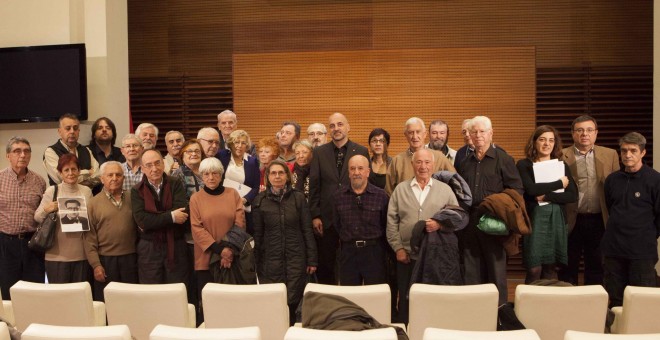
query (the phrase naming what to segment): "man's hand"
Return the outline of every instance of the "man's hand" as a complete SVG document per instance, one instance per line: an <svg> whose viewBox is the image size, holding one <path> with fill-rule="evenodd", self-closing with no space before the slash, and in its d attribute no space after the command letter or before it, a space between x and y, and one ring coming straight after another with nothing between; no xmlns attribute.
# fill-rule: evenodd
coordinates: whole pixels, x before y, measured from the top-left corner
<svg viewBox="0 0 660 340"><path fill-rule="evenodd" d="M95 267L93 272L94 274L94 279L99 282L106 282L106 277L107 277L105 272L104 267L100 266L96 266L98 267Z"/></svg>
<svg viewBox="0 0 660 340"><path fill-rule="evenodd" d="M174 223L181 224L185 223L186 222L188 218L188 214L186 213L185 212L185 208L180 208L172 211L172 215L174 216Z"/></svg>
<svg viewBox="0 0 660 340"><path fill-rule="evenodd" d="M307 273L310 274L314 274L316 272L317 268L316 266L307 266Z"/></svg>
<svg viewBox="0 0 660 340"><path fill-rule="evenodd" d="M323 223L321 219L322 218L314 218L312 222L313 222L313 228L315 233L320 236L323 236Z"/></svg>
<svg viewBox="0 0 660 340"><path fill-rule="evenodd" d="M426 222L426 232L431 233L442 229L442 225L440 223L433 219L427 219Z"/></svg>
<svg viewBox="0 0 660 340"><path fill-rule="evenodd" d="M405 264L409 264L410 263L410 259L408 254L406 250L403 248L401 248L396 251L396 255L397 261Z"/></svg>

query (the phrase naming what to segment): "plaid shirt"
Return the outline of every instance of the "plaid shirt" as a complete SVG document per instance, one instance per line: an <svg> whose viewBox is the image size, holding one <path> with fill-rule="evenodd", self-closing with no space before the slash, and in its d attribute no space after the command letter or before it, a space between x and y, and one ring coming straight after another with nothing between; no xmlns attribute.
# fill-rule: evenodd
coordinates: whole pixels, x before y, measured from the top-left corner
<svg viewBox="0 0 660 340"><path fill-rule="evenodd" d="M385 191L369 183L365 191L360 195L356 195L350 186L346 186L339 190L334 195L334 227L339 234L341 240L345 242L359 240L367 240L379 238L384 236L387 222L387 214L389 199Z"/></svg>
<svg viewBox="0 0 660 340"><path fill-rule="evenodd" d="M35 173L29 170L23 180L19 180L15 172L9 167L0 172L0 232L5 234L14 235L21 233L35 231L36 227L36 223L34 219L34 214L40 203L44 192L46 188L46 184L44 179Z"/></svg>
<svg viewBox="0 0 660 340"><path fill-rule="evenodd" d="M122 189L125 191L130 191L132 187L141 181L143 177L143 174L141 170L141 165L138 169L136 173L133 173L127 163L128 162L123 162L122 166L124 173L124 180Z"/></svg>

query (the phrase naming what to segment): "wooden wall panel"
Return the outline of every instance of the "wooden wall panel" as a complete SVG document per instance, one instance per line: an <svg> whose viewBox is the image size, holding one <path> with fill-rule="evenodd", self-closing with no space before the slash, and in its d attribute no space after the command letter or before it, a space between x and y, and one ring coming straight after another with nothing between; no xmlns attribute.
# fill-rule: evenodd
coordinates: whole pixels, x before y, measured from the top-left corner
<svg viewBox="0 0 660 340"><path fill-rule="evenodd" d="M327 117L335 111L346 114L352 127L351 139L365 145L369 132L376 127L383 127L392 134L392 154L405 150L406 144L403 134L403 126L408 117L419 116L427 122L439 118L447 120L451 129L450 145L462 146L459 130L463 119L479 114L489 116L493 121L496 141L516 157L520 157L526 140L535 123L535 56L534 47L506 48L442 49L280 53L252 54L235 54L234 59L234 109L240 116L240 127L249 131L254 139L274 135L283 121L295 118L305 129L308 124L319 121L327 124Z"/></svg>

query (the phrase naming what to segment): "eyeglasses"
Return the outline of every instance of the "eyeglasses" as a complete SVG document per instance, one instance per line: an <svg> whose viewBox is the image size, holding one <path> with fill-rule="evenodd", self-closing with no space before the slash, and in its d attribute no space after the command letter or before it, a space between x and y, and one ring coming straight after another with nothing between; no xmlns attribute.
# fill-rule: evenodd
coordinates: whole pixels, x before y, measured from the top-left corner
<svg viewBox="0 0 660 340"><path fill-rule="evenodd" d="M308 133L308 136L312 137L315 136L322 136L326 134L326 133L319 131L315 132L312 132Z"/></svg>
<svg viewBox="0 0 660 340"><path fill-rule="evenodd" d="M141 165L145 168L150 169L154 167L160 167L163 163L163 162L159 160L152 163L148 163Z"/></svg>
<svg viewBox="0 0 660 340"><path fill-rule="evenodd" d="M18 155L22 154L29 155L31 154L31 149L15 149L10 152L16 155Z"/></svg>
<svg viewBox="0 0 660 340"><path fill-rule="evenodd" d="M138 149L143 145L139 144L126 144L128 145L124 145L123 148L128 149Z"/></svg>
<svg viewBox="0 0 660 340"><path fill-rule="evenodd" d="M384 139L377 139L375 138L370 140L370 143L375 144L385 144L386 142L386 140Z"/></svg>
<svg viewBox="0 0 660 340"><path fill-rule="evenodd" d="M218 140L211 140L200 138L197 139L200 140L201 140L206 142L212 145L218 145L218 146L220 145L220 141Z"/></svg>
<svg viewBox="0 0 660 340"><path fill-rule="evenodd" d="M272 171L268 173L270 174L268 175L275 176L285 176L286 174L286 172L284 171Z"/></svg>
<svg viewBox="0 0 660 340"><path fill-rule="evenodd" d="M247 141L237 141L233 143L235 146L239 146L242 145L246 146L248 145Z"/></svg>
<svg viewBox="0 0 660 340"><path fill-rule="evenodd" d="M593 128L582 129L584 128L579 128L572 130L576 133L581 134L585 133L589 135L594 133L597 130Z"/></svg>
<svg viewBox="0 0 660 340"><path fill-rule="evenodd" d="M187 149L189 150L185 150L184 153L188 155L199 154L203 153L202 152L202 151L198 149L194 150Z"/></svg>

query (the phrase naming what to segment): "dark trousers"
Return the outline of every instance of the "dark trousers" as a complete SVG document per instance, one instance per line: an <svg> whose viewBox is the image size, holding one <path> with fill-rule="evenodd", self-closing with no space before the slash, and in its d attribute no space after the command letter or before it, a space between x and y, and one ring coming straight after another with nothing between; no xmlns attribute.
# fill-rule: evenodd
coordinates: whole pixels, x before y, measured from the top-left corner
<svg viewBox="0 0 660 340"><path fill-rule="evenodd" d="M92 270L87 260L81 261L73 261L69 262L57 261L45 261L45 267L49 284L50 283L63 283L86 282L90 282L92 275Z"/></svg>
<svg viewBox="0 0 660 340"><path fill-rule="evenodd" d="M580 259L584 254L584 285L603 284L603 271L602 256L600 248L600 243L604 233L605 229L601 214L578 214L574 228L568 238L568 264L558 272L558 278L562 281L568 282L574 285L578 285L578 274Z"/></svg>
<svg viewBox="0 0 660 340"><path fill-rule="evenodd" d="M32 234L25 234L20 236L14 236L0 233L0 288L3 300L11 300L9 288L20 280L42 283L45 283L45 277L44 254L32 251L26 246Z"/></svg>
<svg viewBox="0 0 660 340"><path fill-rule="evenodd" d="M100 261L105 271L106 275L105 282L101 282L94 280L93 289L93 296L95 301L104 301L104 288L111 282L117 282L138 284L137 256L136 252L131 254L116 256L99 256Z"/></svg>
<svg viewBox="0 0 660 340"><path fill-rule="evenodd" d="M461 236L463 247L464 275L464 281L466 285L470 285L488 283L494 283L499 291L499 305L506 303L508 298L507 281L506 253L499 238L482 232L476 228L476 222L479 219L472 216L469 224Z"/></svg>
<svg viewBox="0 0 660 340"><path fill-rule="evenodd" d="M356 247L355 242L342 242L339 259L339 272L340 284L346 286L366 285L386 283L386 262L384 244L381 239L370 241L376 243L360 247Z"/></svg>
<svg viewBox="0 0 660 340"><path fill-rule="evenodd" d="M609 295L610 303L610 307L622 306L625 287L629 285L647 287L656 287L656 273L654 266L657 260L645 259L635 260L611 257L605 257L603 262L604 268L604 286Z"/></svg>
<svg viewBox="0 0 660 340"><path fill-rule="evenodd" d="M175 239L174 244L174 263L170 266L167 262L167 245L166 241L157 241L144 239L140 239L137 246L139 282L143 284L182 283L188 285L189 263L187 253L187 245L184 239ZM187 287L187 289L194 289L194 287Z"/></svg>
<svg viewBox="0 0 660 340"><path fill-rule="evenodd" d="M338 235L333 227L324 228L323 237L316 236L317 247L318 251L318 259L317 278L319 283L324 284L330 284L337 285L337 279L335 271L337 260L337 250L339 243L339 239Z"/></svg>
<svg viewBox="0 0 660 340"><path fill-rule="evenodd" d="M395 320L399 323L403 323L408 324L409 318L409 295L410 281L415 262L411 260L410 264L405 264L397 261L396 266L397 274L398 296L398 320Z"/></svg>

